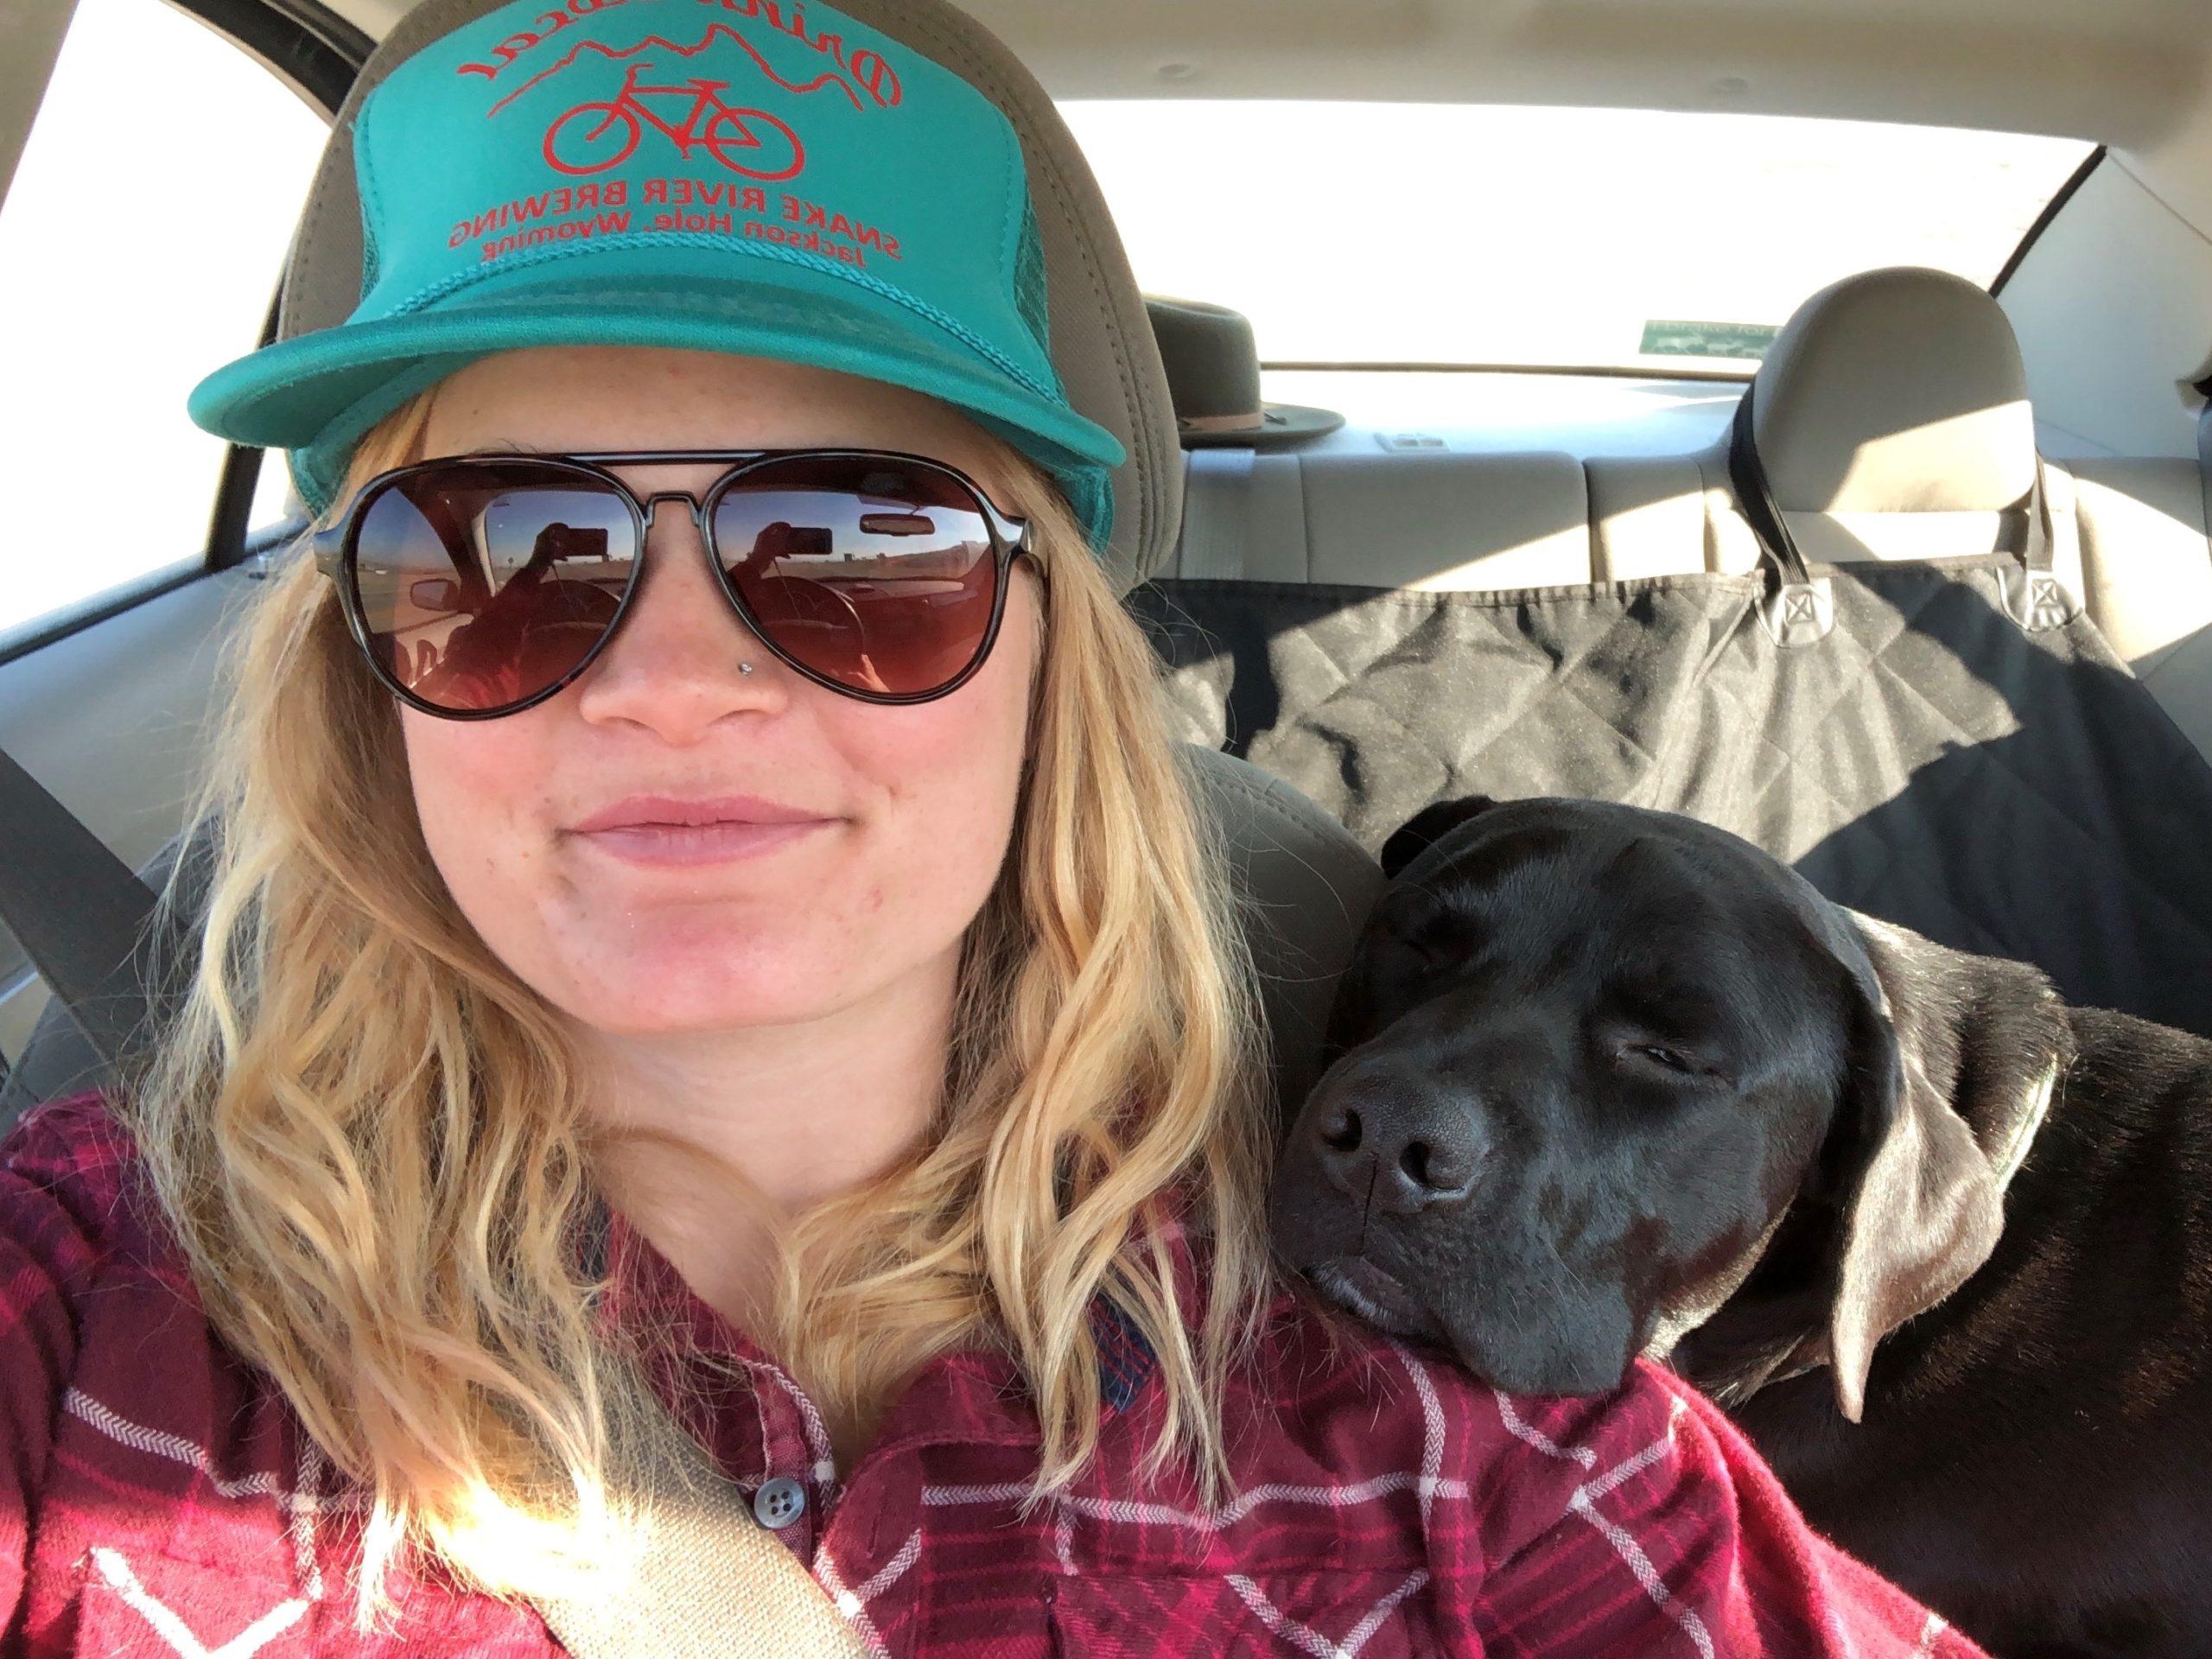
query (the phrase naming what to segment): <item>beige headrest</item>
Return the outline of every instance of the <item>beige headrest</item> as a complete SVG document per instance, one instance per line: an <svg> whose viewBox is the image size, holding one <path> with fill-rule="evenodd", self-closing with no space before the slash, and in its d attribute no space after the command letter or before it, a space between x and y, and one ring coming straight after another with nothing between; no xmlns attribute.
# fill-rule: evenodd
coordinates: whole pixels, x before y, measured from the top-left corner
<svg viewBox="0 0 2212 1659"><path fill-rule="evenodd" d="M1851 276L1808 298L1783 330L1755 378L1753 411L1756 447L1778 504L1785 511L1825 512L1927 512L1996 510L2014 507L2030 494L2036 474L2035 435L2022 359L2009 321L1991 296L1970 282L1933 270L1896 267Z"/></svg>
<svg viewBox="0 0 2212 1659"><path fill-rule="evenodd" d="M1104 200L1084 158L1047 92L1003 44L976 22L940 0L834 0L841 11L929 56L969 81L1004 111L1022 142L1046 265L1052 355L1072 405L1121 439L1129 459L1113 474L1116 518L1105 563L1122 589L1169 563L1180 530L1183 470L1171 397L1146 308ZM362 228L352 142L353 121L362 102L395 65L429 42L497 6L502 0L427 0L404 15L369 58L336 118L300 228L283 289L279 340L341 323L362 293Z"/></svg>

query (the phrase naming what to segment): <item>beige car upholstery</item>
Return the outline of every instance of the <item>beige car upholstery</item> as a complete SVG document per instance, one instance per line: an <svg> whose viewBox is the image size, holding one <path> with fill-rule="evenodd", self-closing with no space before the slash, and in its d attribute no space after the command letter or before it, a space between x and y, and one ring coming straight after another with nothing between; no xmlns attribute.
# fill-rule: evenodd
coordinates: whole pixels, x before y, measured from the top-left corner
<svg viewBox="0 0 2212 1659"><path fill-rule="evenodd" d="M2007 514L2024 513L2037 480L2037 456L2024 368L2008 320L1984 289L1941 271L1903 267L1861 273L1829 286L1802 306L1778 338L1754 381L1753 428L1758 450L1784 518L1808 561L1841 563L1859 559L1917 561L1986 554L2002 542ZM2057 577L2078 596L2082 589L2071 483L2047 467Z"/></svg>
<svg viewBox="0 0 2212 1659"><path fill-rule="evenodd" d="M1757 567L1759 550L1747 524L1735 510L1724 450L1700 455L1594 459L1585 464L1592 510L1592 536L1596 580L1623 582L1706 571L1740 575Z"/></svg>
<svg viewBox="0 0 2212 1659"><path fill-rule="evenodd" d="M2033 422L2019 351L2001 309L1982 289L1944 273L1916 268L1862 272L1807 300L1779 336L1752 384L1754 437L1777 504L1806 558L1817 563L1930 560L1985 555L2003 543L2008 516L2024 515L2038 474ZM1741 573L1756 565L1758 547L1733 499L1726 440L1703 454L1675 460L1592 460L1588 463L1600 561L1615 580L1698 569ZM2056 575L2076 595L2084 591L2075 492L2064 470L2045 464L2042 474L2051 511ZM1694 520L1701 520L1701 543L1688 540Z"/></svg>
<svg viewBox="0 0 2212 1659"><path fill-rule="evenodd" d="M1733 499L1726 441L1698 454L1577 459L1563 453L1496 454L1219 451L1191 457L1184 543L1166 575L1489 592L1755 569L1759 550ZM1753 385L1755 436L1777 499L1807 559L1919 561L1985 555L2019 531L2038 470L2034 425L2019 351L2004 313L1982 289L1940 271L1895 268L1851 276L1808 300L1777 340ZM2041 467L2051 517L2055 572L2200 750L2212 757L2212 554L2205 469L2182 460L2110 460Z"/></svg>
<svg viewBox="0 0 2212 1659"><path fill-rule="evenodd" d="M1193 451L1188 458L1184 538L1168 575L1181 577L1448 589L1500 590L1589 580L1591 553L1588 499L1582 465L1566 453L1391 454L1330 452L1260 452L1231 448Z"/></svg>
<svg viewBox="0 0 2212 1659"><path fill-rule="evenodd" d="M2002 511L2025 498L2034 480L2034 435L2024 366L2007 319L1983 289L1945 273L1917 268L1864 272L1833 284L1802 305L1770 349L1756 381L1753 434L1777 499L1785 512L1836 514L1949 514Z"/></svg>
<svg viewBox="0 0 2212 1659"><path fill-rule="evenodd" d="M2207 493L2212 484L2202 465L2163 458L2086 461L2074 463L2088 607L2113 645L2202 753L2212 757L2212 537L2208 537Z"/></svg>

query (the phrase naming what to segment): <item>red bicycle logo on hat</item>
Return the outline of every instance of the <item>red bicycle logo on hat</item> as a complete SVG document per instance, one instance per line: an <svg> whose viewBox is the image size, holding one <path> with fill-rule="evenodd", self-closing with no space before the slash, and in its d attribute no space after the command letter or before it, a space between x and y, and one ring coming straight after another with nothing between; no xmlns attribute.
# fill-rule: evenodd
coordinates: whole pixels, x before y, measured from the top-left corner
<svg viewBox="0 0 2212 1659"><path fill-rule="evenodd" d="M543 149L550 166L565 174L583 175L601 172L620 164L634 151L645 126L651 125L673 142L687 159L696 149L704 149L727 168L750 178L772 182L794 177L804 168L804 149L797 134L782 120L760 110L732 108L716 95L729 82L696 78L682 86L644 86L637 79L652 64L642 61L630 65L617 98L578 105L556 118L547 130ZM661 95L691 100L680 126L665 120L644 99Z"/></svg>

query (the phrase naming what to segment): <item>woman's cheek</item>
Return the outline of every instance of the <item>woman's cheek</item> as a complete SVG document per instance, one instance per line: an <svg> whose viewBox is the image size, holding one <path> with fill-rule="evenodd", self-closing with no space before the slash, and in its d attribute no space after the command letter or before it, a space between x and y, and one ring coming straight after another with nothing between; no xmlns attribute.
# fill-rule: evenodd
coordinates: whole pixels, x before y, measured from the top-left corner
<svg viewBox="0 0 2212 1659"><path fill-rule="evenodd" d="M544 775L526 731L502 732L499 722L467 723L441 721L410 710L403 711L403 727L415 805L425 842L451 896L467 918L496 950L518 910L514 901L545 879L545 849L526 833L528 780Z"/></svg>

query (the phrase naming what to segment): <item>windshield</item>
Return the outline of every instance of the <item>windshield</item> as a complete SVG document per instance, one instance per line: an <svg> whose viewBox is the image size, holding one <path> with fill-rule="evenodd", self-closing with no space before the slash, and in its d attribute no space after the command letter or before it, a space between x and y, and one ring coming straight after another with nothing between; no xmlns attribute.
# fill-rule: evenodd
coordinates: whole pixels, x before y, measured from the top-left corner
<svg viewBox="0 0 2212 1659"><path fill-rule="evenodd" d="M1728 114L1468 105L1188 101L1072 101L1062 106L1099 178L1145 290L1219 302L1247 313L1269 365L1495 365L1654 370L1742 367L1755 361L1799 302L1842 275L1886 264L1930 265L1987 285L2092 146L2078 140L1854 122Z"/></svg>

